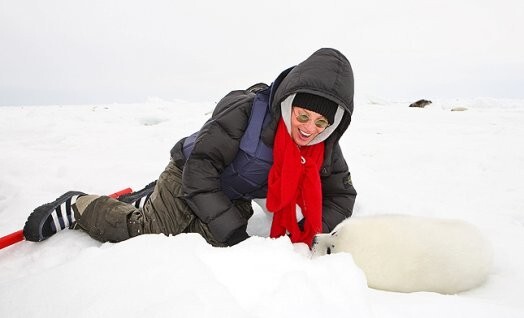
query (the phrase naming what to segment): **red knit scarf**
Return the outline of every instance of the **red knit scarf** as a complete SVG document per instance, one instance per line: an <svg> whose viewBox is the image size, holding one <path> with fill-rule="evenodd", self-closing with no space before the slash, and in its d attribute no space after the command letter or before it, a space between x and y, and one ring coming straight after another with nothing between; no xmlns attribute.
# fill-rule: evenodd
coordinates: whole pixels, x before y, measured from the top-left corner
<svg viewBox="0 0 524 318"><path fill-rule="evenodd" d="M320 169L323 162L324 146L323 142L314 145L299 147L292 139L287 130L283 120L279 121L274 141L273 156L274 163L269 173L267 201L266 203L268 210L274 213L270 234L270 237L274 238L284 235L288 232L293 243L302 242L311 246L313 236L322 231L322 193L320 177ZM296 216L296 204L298 204L305 219L303 231L299 228Z"/></svg>

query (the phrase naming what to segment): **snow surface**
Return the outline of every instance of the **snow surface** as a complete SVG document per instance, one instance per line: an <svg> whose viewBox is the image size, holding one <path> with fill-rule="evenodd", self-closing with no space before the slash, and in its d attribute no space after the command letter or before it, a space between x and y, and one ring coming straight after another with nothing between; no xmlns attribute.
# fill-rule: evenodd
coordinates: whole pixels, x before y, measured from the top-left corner
<svg viewBox="0 0 524 318"><path fill-rule="evenodd" d="M414 100L396 101L369 99L357 101L352 124L341 142L358 194L354 215L403 214L461 219L473 223L487 236L495 250L494 263L488 280L482 287L457 295L422 293L403 294L368 289L362 272L357 268L349 254L338 254L312 259L306 245L290 243L287 238L267 239L270 217L254 203L256 212L247 229L253 237L232 248L212 248L199 235L189 234L172 237L147 235L116 244L96 242L80 231L64 231L42 243L22 242L0 251L0 317L103 317L107 316L158 317L433 317L524 317L524 298L521 289L524 284L524 147L524 100L478 99L468 100L439 100L423 109L406 107ZM180 138L198 129L209 116L215 104L151 99L144 103L85 106L56 106L0 107L0 234L4 235L19 230L34 207L52 200L67 190L76 189L91 193L111 193L129 186L137 190L158 177L168 161L170 148ZM466 107L466 111L450 111L455 107Z"/></svg>

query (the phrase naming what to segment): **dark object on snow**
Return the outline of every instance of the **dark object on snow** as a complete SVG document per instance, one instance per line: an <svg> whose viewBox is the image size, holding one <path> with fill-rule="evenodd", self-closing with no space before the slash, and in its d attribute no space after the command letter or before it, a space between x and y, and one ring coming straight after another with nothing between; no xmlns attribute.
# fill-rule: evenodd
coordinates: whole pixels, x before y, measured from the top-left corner
<svg viewBox="0 0 524 318"><path fill-rule="evenodd" d="M428 105L432 103L430 100L421 99L409 105L409 107L414 107L423 108Z"/></svg>

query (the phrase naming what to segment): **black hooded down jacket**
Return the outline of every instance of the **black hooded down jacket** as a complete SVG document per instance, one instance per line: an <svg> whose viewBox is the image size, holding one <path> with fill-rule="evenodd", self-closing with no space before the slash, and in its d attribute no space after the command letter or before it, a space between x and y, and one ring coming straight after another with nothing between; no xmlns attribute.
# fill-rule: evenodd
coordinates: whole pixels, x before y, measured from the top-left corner
<svg viewBox="0 0 524 318"><path fill-rule="evenodd" d="M229 93L218 103L211 117L199 131L190 156L186 159L182 150L184 139L178 142L172 150L171 155L179 167L183 167L182 185L186 200L193 211L208 227L217 240L225 243L234 232L236 236L239 229L245 229L246 221L232 202L221 189L220 175L234 159L239 149L239 144L248 124L255 93L250 90L237 90ZM320 172L321 176L323 197L323 232L329 232L344 219L351 216L356 196L349 171L338 142L350 123L353 110L353 93L354 87L353 74L349 61L337 50L324 48L317 51L302 63L283 72L272 85L272 95L270 99L271 122L262 130L260 138L267 146L272 147L277 125L281 115L280 105L289 95L301 92L307 92L327 98L335 102L344 109L344 114L338 126L325 141L324 163Z"/></svg>

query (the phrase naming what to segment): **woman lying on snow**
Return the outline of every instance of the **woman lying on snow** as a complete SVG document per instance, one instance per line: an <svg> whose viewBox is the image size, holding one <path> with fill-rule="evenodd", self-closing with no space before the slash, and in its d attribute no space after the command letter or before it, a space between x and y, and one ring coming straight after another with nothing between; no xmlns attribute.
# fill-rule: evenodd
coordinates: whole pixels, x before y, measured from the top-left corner
<svg viewBox="0 0 524 318"><path fill-rule="evenodd" d="M68 192L53 202L40 206L29 217L24 228L25 239L32 241L41 241L72 224L99 241L119 242L141 234L160 233L175 235L182 233L199 233L213 246L232 246L248 238L246 231L248 220L252 215L251 199L267 197L267 209L274 214L270 232L271 238L288 234L292 242L302 242L310 245L315 234L329 232L340 222L351 215L356 195L347 166L338 142L350 123L353 110L353 73L349 62L343 54L333 49L320 49L303 62L281 73L271 85L259 84L248 89L231 92L218 103L211 117L198 132L179 141L171 151L171 160L157 181L141 191L115 199L106 196L90 195L75 191ZM297 220L296 205L300 206L303 220ZM134 203L141 199L146 199L142 207Z"/></svg>

